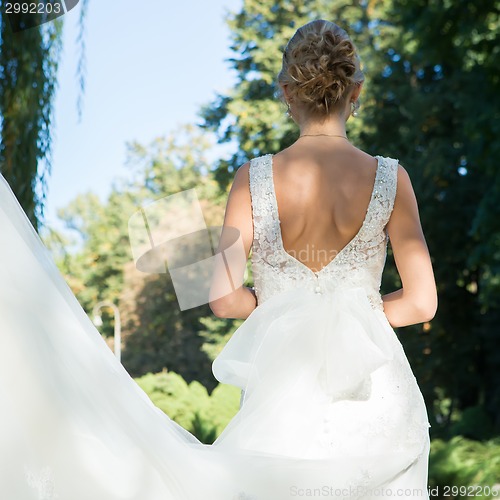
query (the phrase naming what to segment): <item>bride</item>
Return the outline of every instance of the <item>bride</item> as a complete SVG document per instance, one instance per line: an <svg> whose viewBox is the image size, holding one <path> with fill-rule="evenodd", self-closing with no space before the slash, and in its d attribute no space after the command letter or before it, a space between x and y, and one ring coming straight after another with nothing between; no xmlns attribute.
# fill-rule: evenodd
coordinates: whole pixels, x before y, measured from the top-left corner
<svg viewBox="0 0 500 500"><path fill-rule="evenodd" d="M438 303L430 258L420 224L416 199L406 170L394 158L373 157L354 147L346 137L345 124L357 104L363 81L356 50L346 33L332 22L317 20L302 26L288 42L278 78L283 99L301 134L294 144L277 154L258 156L238 169L229 195L219 250L229 247L229 229L237 228L246 255L232 258L214 272L209 299L214 315L230 318L247 318L212 364L216 379L242 388L241 408L213 445L205 445L155 407L113 355L72 294L4 180L0 177L0 226L2 234L0 280L0 498L15 500L283 500L305 497L367 499L391 496L426 499L429 444L428 419L422 394L393 328L432 320ZM382 297L379 291L389 238L403 287ZM222 282L242 283L246 258L251 254L254 289L237 285L228 293Z"/></svg>

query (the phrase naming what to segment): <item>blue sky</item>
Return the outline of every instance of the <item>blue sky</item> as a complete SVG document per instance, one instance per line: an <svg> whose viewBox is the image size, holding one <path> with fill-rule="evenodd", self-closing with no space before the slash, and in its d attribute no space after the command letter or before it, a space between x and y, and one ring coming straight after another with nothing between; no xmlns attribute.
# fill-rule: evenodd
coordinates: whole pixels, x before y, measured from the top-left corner
<svg viewBox="0 0 500 500"><path fill-rule="evenodd" d="M212 101L216 93L229 90L236 80L236 74L225 59L231 56L229 30L224 21L226 11L237 12L242 8L242 0L188 0L181 2L170 0L154 0L107 2L90 0L85 34L86 50L86 85L81 122L78 121L77 100L79 89L76 73L79 50L77 45L79 6L66 14L63 34L64 46L59 73L59 86L55 101L55 120L52 175L49 180L46 208L46 224L57 227L57 209L68 204L78 194L93 190L104 200L115 178L127 175L128 170L125 166L126 142L136 140L146 145L156 137L167 134L182 123L195 123L200 120L196 115L201 106Z"/></svg>

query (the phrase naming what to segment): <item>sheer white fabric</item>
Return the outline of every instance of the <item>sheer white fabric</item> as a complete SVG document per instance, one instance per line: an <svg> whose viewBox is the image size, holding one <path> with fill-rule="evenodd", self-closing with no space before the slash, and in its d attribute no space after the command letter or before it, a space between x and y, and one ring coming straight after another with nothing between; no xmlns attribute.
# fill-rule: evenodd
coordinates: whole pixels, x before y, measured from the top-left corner
<svg viewBox="0 0 500 500"><path fill-rule="evenodd" d="M379 158L376 182L362 230L325 269L316 274L282 250L272 179L272 159L269 155L252 160L250 175L255 234L252 258L259 306L234 334L212 366L216 379L244 389L241 409L213 445L204 445L155 407L113 355L72 294L4 180L0 175L0 227L2 236L0 282L0 498L20 500L288 500L321 489L321 498L380 498L380 488L413 490L409 498L429 499L426 490L429 445L428 420L423 399L402 347L381 308L379 289L387 242L385 228L394 202L397 161Z"/></svg>

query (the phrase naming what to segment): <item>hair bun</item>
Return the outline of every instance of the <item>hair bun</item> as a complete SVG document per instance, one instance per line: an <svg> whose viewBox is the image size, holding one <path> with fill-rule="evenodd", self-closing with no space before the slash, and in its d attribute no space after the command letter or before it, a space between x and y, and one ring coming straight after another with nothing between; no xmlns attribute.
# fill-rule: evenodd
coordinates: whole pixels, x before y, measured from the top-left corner
<svg viewBox="0 0 500 500"><path fill-rule="evenodd" d="M311 111L317 114L328 114L338 103L342 102L346 92L356 83L363 80L355 47L345 32L335 24L321 21L328 24L309 23L300 29L289 42L283 58L283 68L278 79L283 83L287 83L291 97L307 105Z"/></svg>

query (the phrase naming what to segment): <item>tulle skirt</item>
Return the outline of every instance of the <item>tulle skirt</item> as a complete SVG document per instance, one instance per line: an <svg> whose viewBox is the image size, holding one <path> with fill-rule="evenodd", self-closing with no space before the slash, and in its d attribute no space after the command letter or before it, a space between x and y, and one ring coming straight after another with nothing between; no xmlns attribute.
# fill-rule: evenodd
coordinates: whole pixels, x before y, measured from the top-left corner
<svg viewBox="0 0 500 500"><path fill-rule="evenodd" d="M74 297L5 181L0 175L0 286L0 498L12 500L283 500L305 497L370 499L407 490L406 497L427 499L428 422L424 402L403 350L382 311L372 309L363 289L345 289L322 295L299 289L280 294L261 304L237 330L213 364L213 373L219 381L240 387L244 394L240 410L212 446L204 444L158 409L117 360Z"/></svg>

